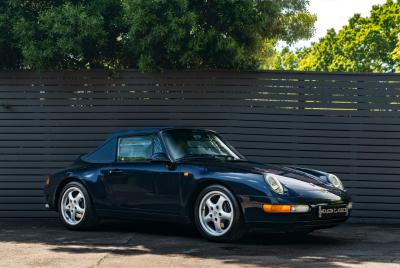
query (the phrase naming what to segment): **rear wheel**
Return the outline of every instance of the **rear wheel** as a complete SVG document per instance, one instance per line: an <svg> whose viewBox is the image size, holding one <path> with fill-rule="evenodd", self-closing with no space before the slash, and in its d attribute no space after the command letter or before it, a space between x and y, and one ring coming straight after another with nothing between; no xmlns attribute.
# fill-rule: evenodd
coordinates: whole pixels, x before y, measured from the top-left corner
<svg viewBox="0 0 400 268"><path fill-rule="evenodd" d="M93 207L91 201L90 197L85 187L81 183L77 182L70 182L64 186L59 199L58 208L60 218L64 225L69 229L77 230L80 229L89 229L95 226L98 222L98 220Z"/></svg>
<svg viewBox="0 0 400 268"><path fill-rule="evenodd" d="M220 185L211 185L201 191L197 199L194 213L196 226L200 233L208 240L222 242L230 242L235 241L241 238L245 232L243 222L242 212L238 203L232 192L225 187Z"/></svg>

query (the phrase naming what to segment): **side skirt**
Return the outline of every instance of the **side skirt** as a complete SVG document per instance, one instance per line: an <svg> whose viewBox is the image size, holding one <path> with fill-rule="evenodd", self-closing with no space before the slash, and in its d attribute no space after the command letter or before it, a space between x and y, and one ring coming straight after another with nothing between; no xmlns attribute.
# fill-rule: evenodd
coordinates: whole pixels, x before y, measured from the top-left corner
<svg viewBox="0 0 400 268"><path fill-rule="evenodd" d="M119 219L142 220L146 220L162 222L173 222L187 224L191 222L190 218L186 216L177 215L162 213L142 211L132 210L118 210L112 209L114 210L102 209L96 209L96 212L99 217L115 219Z"/></svg>

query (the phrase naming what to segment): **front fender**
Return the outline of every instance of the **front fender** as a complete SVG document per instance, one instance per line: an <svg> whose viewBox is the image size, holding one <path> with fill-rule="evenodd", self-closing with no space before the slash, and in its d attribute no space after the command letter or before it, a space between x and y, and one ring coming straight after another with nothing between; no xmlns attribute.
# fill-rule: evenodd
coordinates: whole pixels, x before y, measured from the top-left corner
<svg viewBox="0 0 400 268"><path fill-rule="evenodd" d="M200 191L206 187L213 184L219 184L224 186L232 192L241 206L242 211L245 216L247 209L254 207L261 208L263 203L271 202L270 190L264 180L263 175L259 174L246 173L246 174L237 173L215 172L195 172L192 171L190 178L183 182L182 197L184 212L185 216L192 216L194 205Z"/></svg>

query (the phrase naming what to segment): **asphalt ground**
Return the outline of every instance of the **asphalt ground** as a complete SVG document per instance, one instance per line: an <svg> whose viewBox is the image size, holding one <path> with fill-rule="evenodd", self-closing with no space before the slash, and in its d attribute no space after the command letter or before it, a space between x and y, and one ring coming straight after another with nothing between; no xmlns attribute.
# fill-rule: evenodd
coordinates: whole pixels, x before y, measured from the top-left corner
<svg viewBox="0 0 400 268"><path fill-rule="evenodd" d="M142 222L108 222L93 231L68 231L56 220L34 220L30 219L12 220L1 219L0 224L0 267L138 267L142 268L149 267L302 267L400 267L400 226L390 225L363 225L345 224L336 228L317 231L307 236L296 236L280 234L251 233L238 243L224 244L205 241L192 227L173 224Z"/></svg>

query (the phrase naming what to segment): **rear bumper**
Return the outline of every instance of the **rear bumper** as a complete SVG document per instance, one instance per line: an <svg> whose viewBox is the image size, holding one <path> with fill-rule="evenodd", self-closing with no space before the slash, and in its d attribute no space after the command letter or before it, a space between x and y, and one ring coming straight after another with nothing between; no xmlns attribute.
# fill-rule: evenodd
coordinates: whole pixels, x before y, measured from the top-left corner
<svg viewBox="0 0 400 268"><path fill-rule="evenodd" d="M45 203L46 201L45 205L44 205L46 209L51 210L56 210L55 199L55 190L53 186L48 187L44 188L43 193L44 191Z"/></svg>

